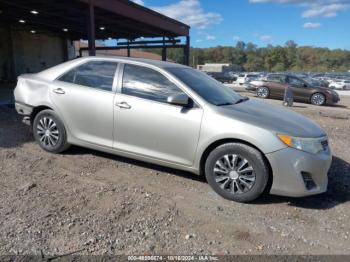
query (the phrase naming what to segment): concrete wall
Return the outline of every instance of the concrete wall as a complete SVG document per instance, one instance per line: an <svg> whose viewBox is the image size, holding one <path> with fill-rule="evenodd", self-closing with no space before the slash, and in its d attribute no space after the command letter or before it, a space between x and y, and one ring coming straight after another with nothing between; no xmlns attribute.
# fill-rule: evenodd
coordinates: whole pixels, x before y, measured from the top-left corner
<svg viewBox="0 0 350 262"><path fill-rule="evenodd" d="M47 68L58 64L64 62L65 53L64 49L66 46L63 39L56 37L38 34L33 34L29 32L17 31L12 31L13 62L14 62L15 73L17 76L24 73L35 73L43 70Z"/></svg>
<svg viewBox="0 0 350 262"><path fill-rule="evenodd" d="M59 37L40 34L35 34L25 31L10 30L10 27L0 27L0 82L10 80L16 80L16 76L26 73L35 73L63 62L67 60L75 58L75 50L72 42Z"/></svg>

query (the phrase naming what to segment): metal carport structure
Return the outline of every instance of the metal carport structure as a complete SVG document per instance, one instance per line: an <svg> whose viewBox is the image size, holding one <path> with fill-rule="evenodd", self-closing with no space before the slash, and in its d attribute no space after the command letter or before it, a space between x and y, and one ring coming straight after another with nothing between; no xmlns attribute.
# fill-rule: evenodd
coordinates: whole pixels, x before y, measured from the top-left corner
<svg viewBox="0 0 350 262"><path fill-rule="evenodd" d="M25 31L49 35L59 36L68 40L78 40L83 39L88 40L88 49L90 55L95 55L96 51L95 40L118 39L127 39L126 44L113 47L105 47L110 49L131 48L162 48L162 58L166 61L166 48L183 48L184 52L184 64L189 64L190 37L189 34L190 27L187 25L158 13L128 0L0 0L0 25L9 26L13 30ZM144 40L137 42L134 41L139 38L160 38L157 40L150 41ZM185 41L182 45L176 37L184 37Z"/></svg>

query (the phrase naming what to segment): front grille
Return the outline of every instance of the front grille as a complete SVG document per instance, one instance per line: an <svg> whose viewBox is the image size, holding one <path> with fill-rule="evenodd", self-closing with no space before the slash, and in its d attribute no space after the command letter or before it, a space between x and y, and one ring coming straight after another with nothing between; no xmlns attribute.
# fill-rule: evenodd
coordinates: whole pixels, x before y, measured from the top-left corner
<svg viewBox="0 0 350 262"><path fill-rule="evenodd" d="M311 190L315 188L316 186L316 185L310 173L302 171L301 173L305 186L307 190Z"/></svg>
<svg viewBox="0 0 350 262"><path fill-rule="evenodd" d="M324 151L326 151L328 148L328 140L323 140L325 141L321 141L321 144Z"/></svg>

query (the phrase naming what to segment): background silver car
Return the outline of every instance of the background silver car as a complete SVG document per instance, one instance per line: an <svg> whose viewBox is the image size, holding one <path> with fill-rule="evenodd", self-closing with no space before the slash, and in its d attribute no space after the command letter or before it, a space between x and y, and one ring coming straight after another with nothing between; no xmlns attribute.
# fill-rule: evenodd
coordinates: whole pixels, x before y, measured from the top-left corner
<svg viewBox="0 0 350 262"><path fill-rule="evenodd" d="M36 74L20 76L15 91L16 108L19 114L25 115L24 120L31 123L35 139L44 150L56 153L64 151L71 144L82 146L192 172L199 175L205 174L208 182L215 191L226 199L242 202L252 201L265 192L288 196L305 196L324 192L327 188L327 173L330 166L332 157L325 132L317 125L301 115L285 109L242 97L205 74L186 66L156 61L125 58L88 57L74 60Z"/></svg>

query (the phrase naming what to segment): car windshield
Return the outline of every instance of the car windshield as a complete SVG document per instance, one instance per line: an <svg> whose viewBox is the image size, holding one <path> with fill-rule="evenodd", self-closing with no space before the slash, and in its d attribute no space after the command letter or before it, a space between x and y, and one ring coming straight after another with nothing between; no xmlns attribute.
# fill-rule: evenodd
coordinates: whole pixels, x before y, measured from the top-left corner
<svg viewBox="0 0 350 262"><path fill-rule="evenodd" d="M197 70L189 68L167 68L167 70L194 91L200 96L208 102L215 105L219 106L235 104L239 101L241 101L242 97L230 88L220 83L211 77Z"/></svg>

